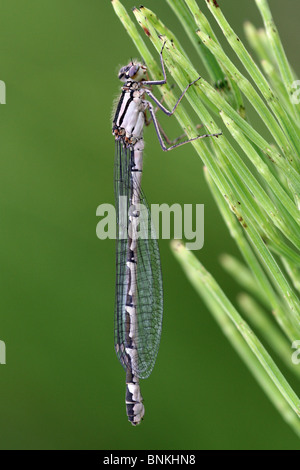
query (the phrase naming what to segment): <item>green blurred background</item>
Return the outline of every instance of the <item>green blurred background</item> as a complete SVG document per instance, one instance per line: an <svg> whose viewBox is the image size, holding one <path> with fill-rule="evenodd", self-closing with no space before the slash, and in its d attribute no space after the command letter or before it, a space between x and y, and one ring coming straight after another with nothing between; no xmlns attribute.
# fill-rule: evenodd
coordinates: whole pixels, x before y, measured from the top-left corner
<svg viewBox="0 0 300 470"><path fill-rule="evenodd" d="M0 449L299 449L299 442L279 416L222 334L209 313L186 280L171 254L168 240L160 243L164 278L165 310L163 333L158 360L151 377L141 383L146 406L145 422L136 429L127 422L124 403L124 373L114 353L113 334L115 243L111 240L101 241L96 238L96 207L102 203L113 203L113 177L114 143L111 133L112 102L118 94L120 86L116 76L118 67L137 55L135 48L113 11L110 0L1 0L1 79L7 84L7 105L1 107L0 211L1 215L1 314L0 337L7 345L7 365L0 368ZM152 128L146 131L144 187L150 203L205 203L205 247L199 254L204 264L216 277L231 299L235 299L238 288L220 268L218 258L224 252L237 253L204 181L202 164L191 146L165 155L160 149ZM292 0L271 0L273 11L291 62L299 74L297 30L300 12L300 3ZM248 18L258 25L262 24L254 1L219 0L225 13L238 33L243 37L242 22ZM171 29L175 29L184 46L196 58L176 19L164 1L145 0L144 5L155 10ZM165 126L172 137L179 133L175 118ZM129 11L135 0L123 0ZM204 0L198 0L205 12Z"/></svg>

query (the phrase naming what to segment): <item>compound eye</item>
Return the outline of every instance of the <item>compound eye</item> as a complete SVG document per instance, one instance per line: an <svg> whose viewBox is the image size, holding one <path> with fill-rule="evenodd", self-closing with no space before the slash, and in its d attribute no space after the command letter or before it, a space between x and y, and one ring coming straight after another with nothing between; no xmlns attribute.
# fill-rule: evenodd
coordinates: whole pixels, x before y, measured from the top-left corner
<svg viewBox="0 0 300 470"><path fill-rule="evenodd" d="M118 78L122 81L124 81L126 78L126 73L128 69L128 66L124 67L122 67L119 72Z"/></svg>
<svg viewBox="0 0 300 470"><path fill-rule="evenodd" d="M139 69L139 65L132 65L129 69L127 74L129 78L133 78L137 73Z"/></svg>

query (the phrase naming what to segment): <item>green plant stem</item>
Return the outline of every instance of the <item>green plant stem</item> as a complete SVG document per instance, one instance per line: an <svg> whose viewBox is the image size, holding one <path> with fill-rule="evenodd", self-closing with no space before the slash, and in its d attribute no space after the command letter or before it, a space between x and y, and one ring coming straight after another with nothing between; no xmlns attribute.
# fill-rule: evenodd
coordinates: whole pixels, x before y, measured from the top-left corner
<svg viewBox="0 0 300 470"><path fill-rule="evenodd" d="M190 40L206 68L214 84L215 83L225 83L225 75L217 61L213 55L203 44L199 39L195 33L195 24L184 1L182 0L167 0L167 2L171 8L177 16Z"/></svg>
<svg viewBox="0 0 300 470"><path fill-rule="evenodd" d="M283 397L298 417L300 417L300 400L288 383L268 353L249 326L243 319L225 295L212 276L207 271L197 258L189 251L185 249L182 243L175 241L172 245L173 252L183 268L187 276L195 288L200 281L206 288L209 293L224 311L228 317L233 323L244 339L260 363Z"/></svg>
<svg viewBox="0 0 300 470"><path fill-rule="evenodd" d="M241 309L247 316L248 320L267 341L274 351L284 362L289 369L300 379L300 368L292 363L292 352L291 345L272 321L270 316L255 300L245 293L243 293L238 296L238 303Z"/></svg>
<svg viewBox="0 0 300 470"><path fill-rule="evenodd" d="M266 34L264 29L257 29L251 22L247 21L244 24L244 28L245 34L249 43L251 47L255 52L257 56L260 61L265 60L271 60L274 66L274 58L272 53L272 49L268 45Z"/></svg>
<svg viewBox="0 0 300 470"><path fill-rule="evenodd" d="M270 301L269 297L266 293L253 274L244 264L234 257L228 254L223 254L220 258L220 262L222 266L231 277L244 289L249 292L263 304L268 309L270 305ZM205 176L208 177L208 175Z"/></svg>
<svg viewBox="0 0 300 470"><path fill-rule="evenodd" d="M292 83L294 82L295 78L294 74L291 68L285 53L279 34L271 13L267 0L255 0L264 22L266 32L273 52L276 58L278 66L281 76L289 95L293 93ZM299 112L295 105L295 110Z"/></svg>
<svg viewBox="0 0 300 470"><path fill-rule="evenodd" d="M221 307L209 293L206 289L204 285L196 280L194 287L205 303L218 324L223 333L227 338L237 353L244 362L258 383L259 384L284 420L289 424L296 434L300 437L300 420L294 413L255 356L248 346L244 339Z"/></svg>
<svg viewBox="0 0 300 470"><path fill-rule="evenodd" d="M280 269L274 258L264 243L253 222L256 216L252 209L251 203L239 206L240 194L233 195L231 186L214 160L207 153L203 151L205 144L201 141L195 141L193 144L212 175L221 192L228 197L230 206L235 208L239 207L239 211L243 220L247 222L247 232L252 243L260 257L270 271L275 282L288 304L291 312L294 318L295 322L300 323L300 308L299 301ZM164 59L166 65L173 77L182 90L187 84L198 77L187 59L181 55L172 42L167 42L164 49L165 52ZM211 116L203 104L197 92L198 84L204 80L199 80L189 91L187 97L194 109L198 115L200 120L210 133L217 133L218 129ZM154 26L151 21L151 16L145 14L135 9L134 13L138 21L143 29L148 31L148 36L159 53L163 38L157 36ZM211 144L215 152L222 151L222 147L227 144L225 138L221 137L218 142ZM235 182L241 191L240 182L235 172ZM176 112L176 117L180 117L179 106ZM188 124L183 128L189 129ZM183 68L179 71L178 66Z"/></svg>
<svg viewBox="0 0 300 470"><path fill-rule="evenodd" d="M223 14L220 8L217 8L214 2L207 1L207 5L218 23L223 32L225 37L252 78L257 87L263 95L271 110L273 111L285 132L286 136L281 135L286 154L295 158L290 160L295 167L299 169L300 157L300 140L298 136L298 131L282 106L275 93L271 88L264 76L257 66L241 41L230 26ZM256 0L257 3L268 3L264 0ZM288 141L292 145L294 150L291 151ZM241 75L237 70L239 78Z"/></svg>
<svg viewBox="0 0 300 470"><path fill-rule="evenodd" d="M204 44L208 47L211 52L215 54L228 70L232 79L235 80L239 87L258 113L263 121L267 126L270 132L280 148L282 149L283 153L287 155L290 162L293 166L297 168L297 164L296 157L298 159L297 148L292 148L293 144L292 140L287 137L291 134L296 134L292 130L292 125L290 125L288 134L284 133L281 127L262 99L256 91L253 85L238 70L226 55L219 45L201 31L196 32L202 40ZM271 103L280 101L269 88L268 92L268 96L265 96L267 102L273 110ZM283 128L287 129L287 124L284 124L282 119L279 120ZM282 110L281 114L286 112Z"/></svg>
<svg viewBox="0 0 300 470"><path fill-rule="evenodd" d="M219 191L207 169L205 169L205 176L211 191L226 224L232 236L235 240L247 264L250 268L262 292L262 296L267 296L275 318L291 342L293 342L300 334L299 329L294 326L287 315L287 307L282 304L277 294L274 290L264 270L263 270L246 238L245 234L237 220L233 215L222 195Z"/></svg>
<svg viewBox="0 0 300 470"><path fill-rule="evenodd" d="M284 207L298 224L298 227L294 225L290 226L293 234L290 235L294 238L295 232L299 231L300 221L300 214L298 209L295 204L288 195L264 161L260 157L243 133L239 129L232 119L227 116L221 111L220 115L233 136L244 152L268 185L275 197L283 203ZM278 220L278 226L280 227L282 221L280 213L276 214L281 220ZM295 237L296 245L300 249L300 243L299 245L296 239L297 237L299 241L299 235ZM269 216L273 217L274 212L271 207ZM264 200L261 205L265 206ZM275 209L278 213L278 209Z"/></svg>

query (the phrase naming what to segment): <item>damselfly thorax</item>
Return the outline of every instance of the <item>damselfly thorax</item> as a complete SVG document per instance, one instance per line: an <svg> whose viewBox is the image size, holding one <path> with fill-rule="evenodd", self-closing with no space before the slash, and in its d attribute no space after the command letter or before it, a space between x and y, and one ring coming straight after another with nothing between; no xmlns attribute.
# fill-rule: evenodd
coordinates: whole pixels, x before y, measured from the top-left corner
<svg viewBox="0 0 300 470"><path fill-rule="evenodd" d="M116 139L121 141L127 147L133 146L139 140L143 138L143 131L145 124L145 113L148 107L147 103L144 99L145 91L142 82L137 82L130 79L126 81L125 85L122 88L122 93L119 100L113 123L113 133ZM138 67L142 67L139 63Z"/></svg>

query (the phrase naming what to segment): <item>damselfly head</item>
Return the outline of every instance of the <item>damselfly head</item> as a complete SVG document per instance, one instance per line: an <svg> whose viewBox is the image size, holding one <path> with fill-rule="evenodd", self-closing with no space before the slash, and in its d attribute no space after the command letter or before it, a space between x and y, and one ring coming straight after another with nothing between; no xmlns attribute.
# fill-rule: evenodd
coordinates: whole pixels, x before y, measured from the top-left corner
<svg viewBox="0 0 300 470"><path fill-rule="evenodd" d="M129 64L121 68L118 76L120 80L124 82L128 80L133 80L131 81L139 82L147 79L147 68L146 66L139 63L135 63L131 62Z"/></svg>

